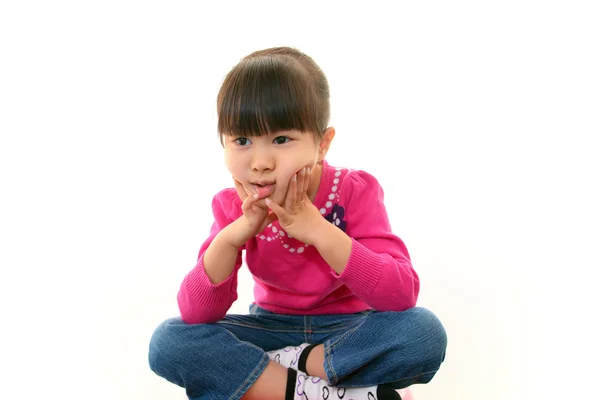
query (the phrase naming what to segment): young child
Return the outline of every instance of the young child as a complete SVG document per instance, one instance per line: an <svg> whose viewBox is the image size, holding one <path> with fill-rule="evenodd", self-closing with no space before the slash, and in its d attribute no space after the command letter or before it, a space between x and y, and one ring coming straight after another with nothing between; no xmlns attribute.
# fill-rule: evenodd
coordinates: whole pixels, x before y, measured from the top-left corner
<svg viewBox="0 0 600 400"><path fill-rule="evenodd" d="M201 247L197 263L183 281L177 298L182 318L168 319L157 328L150 342L149 361L153 372L185 388L189 399L315 399L400 399L396 389L431 381L445 356L446 332L437 318L428 310L415 307L420 285L404 243L391 230L383 200L383 192L377 180L366 172L332 167L324 160L336 132L329 122L329 88L325 75L310 57L292 48L281 47L257 51L243 58L226 76L217 98L218 128L225 155L225 162L236 187L223 190L212 199L214 222L208 238ZM250 306L250 315L225 315L237 297L237 276L245 249L247 266L253 277L255 302Z"/></svg>

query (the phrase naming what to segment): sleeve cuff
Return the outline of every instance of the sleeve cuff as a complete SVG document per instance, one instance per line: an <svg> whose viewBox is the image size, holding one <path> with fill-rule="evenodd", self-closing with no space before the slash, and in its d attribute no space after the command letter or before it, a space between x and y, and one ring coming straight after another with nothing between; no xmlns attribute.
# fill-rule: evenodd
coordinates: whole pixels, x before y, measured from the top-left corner
<svg viewBox="0 0 600 400"><path fill-rule="evenodd" d="M195 293L198 302L203 305L211 308L218 305L229 304L231 297L230 289L234 274L233 272L222 282L216 285L211 282L204 269L203 258L201 257L198 262L197 266L193 270L188 276L187 283L187 291L191 293Z"/></svg>
<svg viewBox="0 0 600 400"><path fill-rule="evenodd" d="M372 292L379 282L381 275L381 269L382 263L379 255L371 251L354 239L352 239L352 248L348 263L342 274L338 276L333 270L332 273L337 277L343 281L358 294L366 295Z"/></svg>

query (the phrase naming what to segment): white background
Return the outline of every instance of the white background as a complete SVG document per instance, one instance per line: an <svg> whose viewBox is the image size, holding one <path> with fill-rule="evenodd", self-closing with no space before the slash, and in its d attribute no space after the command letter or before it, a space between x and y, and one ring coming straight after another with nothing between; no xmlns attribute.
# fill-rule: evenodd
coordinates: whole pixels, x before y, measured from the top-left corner
<svg viewBox="0 0 600 400"><path fill-rule="evenodd" d="M407 244L423 283L419 304L433 310L446 325L449 338L447 359L432 383L413 388L418 400L451 399L478 400L596 398L598 373L597 284L599 224L598 145L600 99L599 14L590 1L406 2L397 5L381 2L265 2L50 1L46 2L7 1L0 4L0 344L0 398L113 399L184 399L184 391L155 376L147 366L147 345L154 328L161 320L177 314L176 293L183 277L191 268L211 225L210 202L214 193L229 183L216 133L215 97L223 77L239 59L253 50L280 45L294 46L312 56L328 76L332 95L332 123L338 133L328 159L331 164L367 170L382 182L393 227ZM251 281L244 273L233 312L245 312L251 299Z"/></svg>

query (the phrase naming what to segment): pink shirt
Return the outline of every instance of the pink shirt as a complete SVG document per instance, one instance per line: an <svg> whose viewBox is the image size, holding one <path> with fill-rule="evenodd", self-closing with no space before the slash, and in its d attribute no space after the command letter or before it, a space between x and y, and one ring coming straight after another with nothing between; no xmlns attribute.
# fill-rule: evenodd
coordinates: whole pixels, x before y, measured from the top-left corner
<svg viewBox="0 0 600 400"><path fill-rule="evenodd" d="M346 269L339 275L326 263L315 248L290 237L276 221L245 244L246 263L253 277L255 304L274 313L298 315L345 314L372 309L379 311L402 311L415 306L419 290L419 279L411 264L409 254L402 240L392 233L384 203L383 190L376 179L364 171L335 168L324 162L320 185L314 203L325 218L347 233L352 240L352 250ZM215 220L208 238L201 247L196 265L183 280L178 296L178 303L183 321L190 323L211 323L223 318L237 297L237 275L242 263L242 248L233 272L226 280L216 285L211 283L204 270L203 256L210 243L220 230L241 216L241 201L233 187L221 191L213 199L212 207Z"/></svg>

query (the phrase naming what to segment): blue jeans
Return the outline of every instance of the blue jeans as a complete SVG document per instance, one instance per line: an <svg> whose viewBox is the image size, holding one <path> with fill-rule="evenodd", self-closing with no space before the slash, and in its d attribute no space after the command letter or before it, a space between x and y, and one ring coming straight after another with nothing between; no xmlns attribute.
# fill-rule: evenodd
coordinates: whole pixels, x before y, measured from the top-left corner
<svg viewBox="0 0 600 400"><path fill-rule="evenodd" d="M149 350L149 361L152 371L169 381L185 388L189 399L240 399L262 373L269 361L266 351L307 343L323 343L325 350L324 368L330 385L346 387L359 387L388 384L397 389L403 388L416 383L427 383L432 379L444 359L447 341L446 332L437 317L426 309L417 307L401 312L381 312L369 311L345 315L295 316L274 314L251 304L250 315L228 315L218 323L187 325L178 318L169 319L158 326L151 339Z"/></svg>

